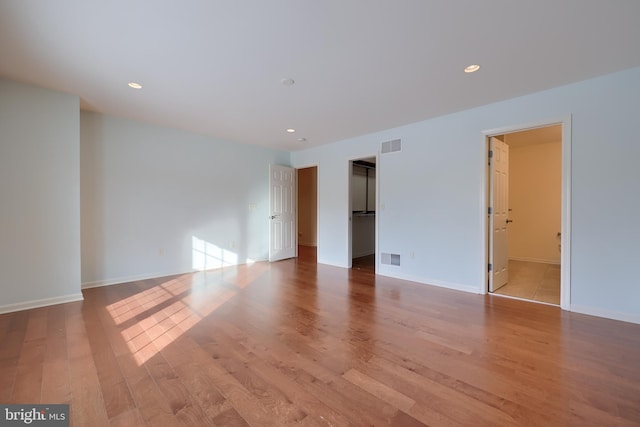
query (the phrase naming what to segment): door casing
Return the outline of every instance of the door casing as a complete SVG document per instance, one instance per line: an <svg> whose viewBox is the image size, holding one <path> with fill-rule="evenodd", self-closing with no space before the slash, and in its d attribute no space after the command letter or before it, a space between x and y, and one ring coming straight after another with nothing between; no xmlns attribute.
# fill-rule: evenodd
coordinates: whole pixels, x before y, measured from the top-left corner
<svg viewBox="0 0 640 427"><path fill-rule="evenodd" d="M379 213L380 199L379 195L380 181L379 167L380 163L380 157L378 153L366 154L348 159L347 164L348 168L347 170L348 178L347 182L348 188L347 195L348 199L347 203L348 209L348 228L347 251L347 258L346 262L347 268L352 268L353 240L352 232L353 218L352 197L351 190L352 186L353 162L359 160L369 158L375 158L377 167L376 172L375 186L376 202L375 231L375 269L376 275L379 270L378 243L379 229L378 231L379 221Z"/></svg>
<svg viewBox="0 0 640 427"><path fill-rule="evenodd" d="M488 209L489 205L488 182L488 175L490 171L488 163L489 139L494 136L528 130L555 125L562 125L562 164L561 241L561 280L560 307L564 310L570 310L571 282L571 267L570 263L571 257L571 121L571 115L560 118L487 130L482 132L483 138L482 143L484 148L481 161L485 164L480 178L481 184L481 211L483 227L482 251L485 255L482 270L482 293L488 293L489 273L488 269L489 259L489 224Z"/></svg>

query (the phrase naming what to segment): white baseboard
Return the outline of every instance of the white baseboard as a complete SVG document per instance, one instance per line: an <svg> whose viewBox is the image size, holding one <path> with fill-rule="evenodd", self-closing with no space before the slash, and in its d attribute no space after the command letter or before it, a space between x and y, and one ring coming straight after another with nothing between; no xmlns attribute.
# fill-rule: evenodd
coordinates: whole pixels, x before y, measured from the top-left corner
<svg viewBox="0 0 640 427"><path fill-rule="evenodd" d="M145 274L120 277L109 279L88 282L84 282L80 285L82 289L86 289L98 287L108 286L137 281L152 279L163 277L190 274L209 270L203 270L191 269L187 271L169 272L159 272L151 274ZM257 262L268 261L265 259L256 259L251 261L251 264ZM221 267L218 268L224 268L239 265L244 265L249 263L241 263L243 264L238 264ZM217 270L217 268L211 270Z"/></svg>
<svg viewBox="0 0 640 427"><path fill-rule="evenodd" d="M136 281L152 279L156 278L176 275L187 274L195 272L197 270L192 270L188 271L184 271L171 273L172 272L162 273L146 274L121 277L89 282L84 282L81 284L81 288L84 289L114 285Z"/></svg>
<svg viewBox="0 0 640 427"><path fill-rule="evenodd" d="M509 257L509 260L520 261L539 263L558 265L562 264L559 260L541 259L533 258L519 257Z"/></svg>
<svg viewBox="0 0 640 427"><path fill-rule="evenodd" d="M375 273L384 276L404 280L415 282L422 284L435 286L449 289L472 293L477 294L483 294L482 290L475 287L471 286L448 282L432 279L425 279L425 278L385 271L383 272L377 272Z"/></svg>
<svg viewBox="0 0 640 427"><path fill-rule="evenodd" d="M339 264L331 262L318 258L317 260L317 264L321 264L330 266L335 267L348 269L350 267L348 266L343 264Z"/></svg>
<svg viewBox="0 0 640 427"><path fill-rule="evenodd" d="M640 314L634 313L622 313L604 309L573 304L570 304L570 311L583 314L605 318L632 323L640 324Z"/></svg>
<svg viewBox="0 0 640 427"><path fill-rule="evenodd" d="M28 301L0 306L0 314L8 313L25 310L72 302L82 301L83 297L82 293L77 293L68 295L56 297Z"/></svg>

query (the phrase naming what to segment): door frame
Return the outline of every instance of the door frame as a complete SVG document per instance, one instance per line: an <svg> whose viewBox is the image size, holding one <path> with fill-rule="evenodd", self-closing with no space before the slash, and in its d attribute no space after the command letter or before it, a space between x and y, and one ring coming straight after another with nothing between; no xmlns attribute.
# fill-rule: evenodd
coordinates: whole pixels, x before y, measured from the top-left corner
<svg viewBox="0 0 640 427"><path fill-rule="evenodd" d="M310 165L298 166L295 167L296 171L296 197L298 193L298 187L299 183L298 176L300 169L316 168L316 261L317 261L320 244L321 235L319 232L320 223L319 225L320 199L320 194L319 189L320 183L319 174L320 168L318 163L308 164ZM296 258L298 255L298 248L299 242L298 238L299 228L299 197L296 201Z"/></svg>
<svg viewBox="0 0 640 427"><path fill-rule="evenodd" d="M352 187L353 161L362 160L368 158L376 158L375 196L376 194L375 209L376 214L374 224L375 242L374 249L375 275L379 270L378 246L379 242L379 201L380 175L379 173L380 159L379 151L371 154L365 154L352 157L347 160L347 170L348 178L347 183L348 187L347 192L347 205L348 209L347 216L348 221L347 262L347 268L352 269L352 264L353 234L352 219L353 212L352 205L352 197L351 193Z"/></svg>
<svg viewBox="0 0 640 427"><path fill-rule="evenodd" d="M489 205L488 176L490 169L488 162L489 138L495 136L555 125L562 125L561 153L562 157L562 177L561 228L561 280L560 307L564 310L570 310L571 280L571 156L571 126L572 116L568 115L558 119L543 120L538 122L507 126L500 128L482 131L483 140L482 160L483 164L481 180L481 206L482 222L484 226L482 236L482 252L484 253L482 294L487 294L489 275L488 267L489 259L489 226L488 209Z"/></svg>

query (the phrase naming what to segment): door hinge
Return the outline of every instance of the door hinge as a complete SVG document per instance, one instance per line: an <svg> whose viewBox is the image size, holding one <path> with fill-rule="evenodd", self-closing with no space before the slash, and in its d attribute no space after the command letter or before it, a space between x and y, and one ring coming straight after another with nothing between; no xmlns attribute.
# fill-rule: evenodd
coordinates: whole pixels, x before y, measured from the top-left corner
<svg viewBox="0 0 640 427"><path fill-rule="evenodd" d="M492 265L490 262L488 265L488 271L491 272L492 270Z"/></svg>
<svg viewBox="0 0 640 427"><path fill-rule="evenodd" d="M492 213L492 207L488 207L488 214L491 215Z"/></svg>
<svg viewBox="0 0 640 427"><path fill-rule="evenodd" d="M493 157L493 150L489 150L488 155L488 162L489 166L491 164L491 160Z"/></svg>

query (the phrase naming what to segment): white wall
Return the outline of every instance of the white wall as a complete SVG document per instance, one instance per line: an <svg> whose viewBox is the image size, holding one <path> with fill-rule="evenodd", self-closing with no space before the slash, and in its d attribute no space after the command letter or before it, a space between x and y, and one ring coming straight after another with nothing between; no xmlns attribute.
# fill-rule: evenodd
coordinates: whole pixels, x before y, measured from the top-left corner
<svg viewBox="0 0 640 427"><path fill-rule="evenodd" d="M82 286L92 286L165 275L218 266L266 259L268 254L268 167L270 163L289 164L288 153L228 142L175 130L88 112L81 112L82 241Z"/></svg>
<svg viewBox="0 0 640 427"><path fill-rule="evenodd" d="M363 215L354 213L352 217L352 258L356 258L375 254L375 214L369 214Z"/></svg>
<svg viewBox="0 0 640 427"><path fill-rule="evenodd" d="M79 97L0 79L0 270L2 277L0 281L0 312L4 312L82 299L80 288L80 193L79 170Z"/></svg>
<svg viewBox="0 0 640 427"><path fill-rule="evenodd" d="M640 67L614 74L397 128L361 136L329 145L292 153L292 164L319 164L319 234L318 261L344 267L348 266L348 160L379 150L379 142L402 137L402 152L380 155L378 168L379 190L379 251L401 254L402 266L380 265L379 274L408 278L422 282L482 293L485 287L485 246L484 177L486 173L486 143L482 131L558 119L572 115L572 174L571 309L614 318L640 322L640 281L636 269L640 253L640 229L636 220L640 217L640 199L638 192L640 181L640 146L637 142L640 129L637 113L640 96Z"/></svg>

